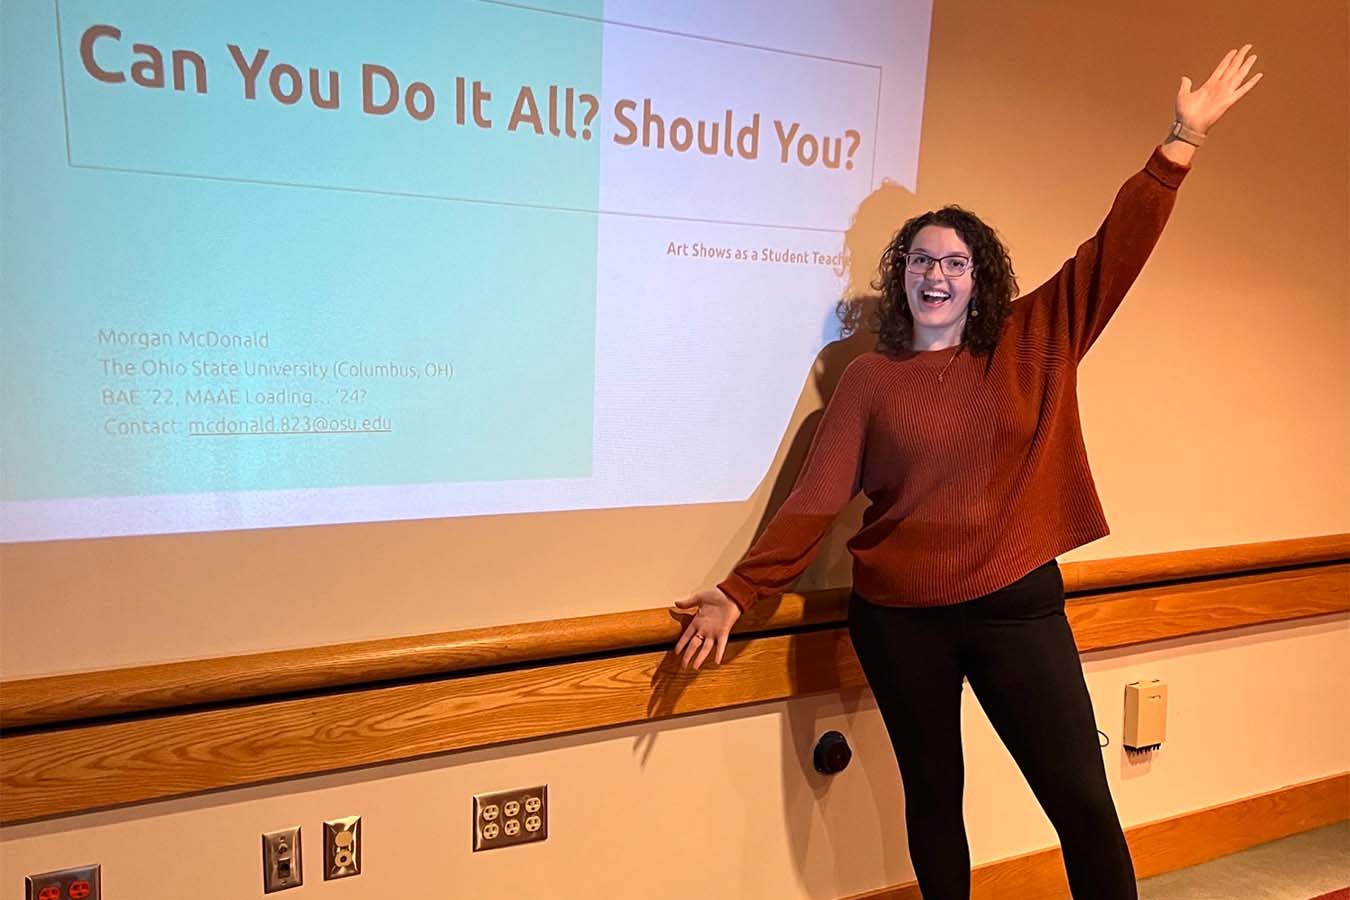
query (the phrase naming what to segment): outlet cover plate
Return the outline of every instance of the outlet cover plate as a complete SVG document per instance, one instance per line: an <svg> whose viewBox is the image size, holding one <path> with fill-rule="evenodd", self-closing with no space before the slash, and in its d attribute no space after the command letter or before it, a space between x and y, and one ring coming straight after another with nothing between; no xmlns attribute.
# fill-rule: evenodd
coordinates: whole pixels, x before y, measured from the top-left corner
<svg viewBox="0 0 1350 900"><path fill-rule="evenodd" d="M473 801L473 851L477 851L543 841L548 837L548 785L534 787L474 795Z"/></svg>
<svg viewBox="0 0 1350 900"><path fill-rule="evenodd" d="M26 876L25 881L25 900L96 900L100 900L101 894L100 866L96 864Z"/></svg>
<svg viewBox="0 0 1350 900"><path fill-rule="evenodd" d="M359 816L352 816L340 819L324 821L324 880L331 880L353 876L360 873L361 820Z"/></svg>
<svg viewBox="0 0 1350 900"><path fill-rule="evenodd" d="M263 874L264 894L301 886L303 882L300 825L262 834Z"/></svg>

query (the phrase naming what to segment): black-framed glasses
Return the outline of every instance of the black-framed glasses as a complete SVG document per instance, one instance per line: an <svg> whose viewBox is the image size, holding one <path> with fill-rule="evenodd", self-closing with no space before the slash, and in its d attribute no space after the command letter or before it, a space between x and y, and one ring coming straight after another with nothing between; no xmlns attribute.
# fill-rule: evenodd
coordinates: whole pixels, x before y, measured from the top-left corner
<svg viewBox="0 0 1350 900"><path fill-rule="evenodd" d="M949 255L942 257L934 257L927 253L914 251L906 253L904 257L907 271L914 274L926 275L934 263L938 263L941 271L946 277L958 277L967 273L972 267L972 260L966 255Z"/></svg>

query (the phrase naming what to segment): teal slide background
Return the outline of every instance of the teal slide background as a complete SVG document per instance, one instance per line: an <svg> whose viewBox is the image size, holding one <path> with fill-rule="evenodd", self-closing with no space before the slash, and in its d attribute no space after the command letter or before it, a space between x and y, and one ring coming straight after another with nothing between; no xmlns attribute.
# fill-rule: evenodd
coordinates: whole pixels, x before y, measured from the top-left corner
<svg viewBox="0 0 1350 900"><path fill-rule="evenodd" d="M0 234L3 500L587 476L591 465L599 144L504 130L518 86L570 85L599 94L602 31L598 23L484 3L437 0L337 13L329 3L174 5L61 0L61 61L54 4L8 3L3 6L0 171L4 218ZM305 379L105 378L102 358L284 362L451 363L454 379ZM258 415L385 417L392 433L227 437L112 437L103 432L107 418L252 418ZM100 41L97 56L107 68L128 68L134 42L195 50L207 62L207 94L97 82L79 64L79 35L97 21L121 28L122 42ZM266 63L340 72L341 109L280 105L261 84L258 99L248 102L226 43L272 51ZM233 387L311 390L324 407L112 408L101 400L103 387L184 390ZM421 124L402 112L372 117L359 109L362 62L378 63L436 90L437 115ZM178 346L147 351L99 347L98 330L269 332L270 350L204 351ZM481 80L492 92L491 131L455 125L453 104L456 75ZM367 390L357 405L338 405L339 387ZM598 17L600 3L561 6Z"/></svg>

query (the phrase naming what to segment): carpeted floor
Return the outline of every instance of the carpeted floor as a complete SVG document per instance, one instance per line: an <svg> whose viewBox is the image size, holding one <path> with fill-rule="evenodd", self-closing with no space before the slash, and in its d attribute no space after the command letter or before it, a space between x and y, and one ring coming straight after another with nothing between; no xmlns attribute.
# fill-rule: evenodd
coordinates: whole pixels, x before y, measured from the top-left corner
<svg viewBox="0 0 1350 900"><path fill-rule="evenodd" d="M1139 881L1139 900L1350 900L1350 821L1341 823L1258 846L1217 860Z"/></svg>

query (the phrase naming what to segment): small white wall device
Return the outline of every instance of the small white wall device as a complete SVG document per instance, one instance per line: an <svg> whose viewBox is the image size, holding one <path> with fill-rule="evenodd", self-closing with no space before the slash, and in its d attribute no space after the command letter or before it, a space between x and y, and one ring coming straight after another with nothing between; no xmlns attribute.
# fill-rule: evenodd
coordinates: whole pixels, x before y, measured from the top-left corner
<svg viewBox="0 0 1350 900"><path fill-rule="evenodd" d="M1153 679L1126 684L1124 729L1122 742L1127 750L1138 752L1159 748L1165 737L1168 687L1161 680Z"/></svg>

